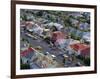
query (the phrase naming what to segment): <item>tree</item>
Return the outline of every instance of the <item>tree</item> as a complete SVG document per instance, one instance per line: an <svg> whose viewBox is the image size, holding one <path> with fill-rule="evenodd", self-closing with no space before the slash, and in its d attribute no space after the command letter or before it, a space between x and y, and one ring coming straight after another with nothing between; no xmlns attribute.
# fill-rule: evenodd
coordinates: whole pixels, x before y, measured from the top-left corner
<svg viewBox="0 0 100 79"><path fill-rule="evenodd" d="M90 57L86 58L85 57L84 62L86 66L90 66L90 58L88 58Z"/></svg>

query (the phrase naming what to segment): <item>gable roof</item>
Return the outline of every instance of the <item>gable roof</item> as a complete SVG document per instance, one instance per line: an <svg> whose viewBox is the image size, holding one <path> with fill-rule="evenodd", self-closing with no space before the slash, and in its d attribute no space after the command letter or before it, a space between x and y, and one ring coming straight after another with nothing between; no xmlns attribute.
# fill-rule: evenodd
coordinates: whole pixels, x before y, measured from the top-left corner
<svg viewBox="0 0 100 79"><path fill-rule="evenodd" d="M34 48L33 50L31 47L29 48L28 49L21 52L21 56L25 56L24 57L28 55L29 54L34 52Z"/></svg>
<svg viewBox="0 0 100 79"><path fill-rule="evenodd" d="M73 44L69 46L74 50L77 51L77 54L79 50L82 55L88 55L90 52L90 47L91 46L87 45L80 43L76 43L78 44Z"/></svg>
<svg viewBox="0 0 100 79"><path fill-rule="evenodd" d="M64 39L65 38L65 34L59 31L55 31L54 33L53 31L52 38L53 39L55 40L60 39Z"/></svg>

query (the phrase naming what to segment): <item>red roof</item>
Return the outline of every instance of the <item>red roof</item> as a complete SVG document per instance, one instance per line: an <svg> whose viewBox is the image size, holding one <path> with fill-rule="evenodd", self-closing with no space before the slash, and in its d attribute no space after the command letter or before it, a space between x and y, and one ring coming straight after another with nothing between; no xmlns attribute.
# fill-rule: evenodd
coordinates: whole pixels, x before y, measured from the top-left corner
<svg viewBox="0 0 100 79"><path fill-rule="evenodd" d="M90 52L90 46L88 45L83 44L79 43L71 45L70 46L71 48L78 52L79 50L82 56L83 54L85 56L89 54Z"/></svg>
<svg viewBox="0 0 100 79"><path fill-rule="evenodd" d="M59 31L55 31L57 32L53 32L52 37L53 40L62 39L66 38L65 37L64 33L63 33Z"/></svg>
<svg viewBox="0 0 100 79"><path fill-rule="evenodd" d="M27 55L33 51L34 51L31 47L26 50L21 52L21 56L26 56Z"/></svg>

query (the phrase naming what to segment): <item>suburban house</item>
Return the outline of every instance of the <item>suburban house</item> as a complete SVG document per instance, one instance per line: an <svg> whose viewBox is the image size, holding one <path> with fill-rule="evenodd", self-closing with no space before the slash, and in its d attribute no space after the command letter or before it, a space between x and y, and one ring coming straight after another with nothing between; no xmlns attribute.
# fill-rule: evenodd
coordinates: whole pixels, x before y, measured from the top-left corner
<svg viewBox="0 0 100 79"><path fill-rule="evenodd" d="M72 24L72 25L77 26L79 25L79 21L75 19L70 19L70 20Z"/></svg>
<svg viewBox="0 0 100 79"><path fill-rule="evenodd" d="M23 30L21 32L25 31L26 29L26 22L24 21L20 21L20 30Z"/></svg>
<svg viewBox="0 0 100 79"><path fill-rule="evenodd" d="M63 48L67 45L65 45L66 43L66 39L64 38L66 38L65 34L59 31L55 31L54 33L53 31L52 38L51 39L53 43L57 46L61 46L59 47Z"/></svg>
<svg viewBox="0 0 100 79"><path fill-rule="evenodd" d="M74 18L83 17L82 12L75 12L77 13L73 12L69 14L69 16L73 16Z"/></svg>
<svg viewBox="0 0 100 79"><path fill-rule="evenodd" d="M26 24L26 28L29 32L33 32L39 35L42 35L43 31L43 28L37 23L31 22L27 22Z"/></svg>
<svg viewBox="0 0 100 79"><path fill-rule="evenodd" d="M34 22L30 21L32 22L28 21L26 23L26 30L30 32L33 32L33 28Z"/></svg>
<svg viewBox="0 0 100 79"><path fill-rule="evenodd" d="M90 25L87 23L80 23L79 27L80 27L81 30L86 30L90 29Z"/></svg>
<svg viewBox="0 0 100 79"><path fill-rule="evenodd" d="M89 57L90 55L90 47L91 46L87 45L81 43L78 43L74 44L70 45L70 46L75 54L78 55L85 57Z"/></svg>
<svg viewBox="0 0 100 79"><path fill-rule="evenodd" d="M22 39L21 38L20 48L21 46L20 50L23 51L28 49L29 48L29 44L26 40Z"/></svg>
<svg viewBox="0 0 100 79"><path fill-rule="evenodd" d="M26 22L24 21L20 21L20 27L25 27L26 26Z"/></svg>
<svg viewBox="0 0 100 79"><path fill-rule="evenodd" d="M84 41L85 42L89 44L90 44L90 33L89 32L85 32L82 38Z"/></svg>
<svg viewBox="0 0 100 79"><path fill-rule="evenodd" d="M27 49L23 51L22 50L20 55L21 55L22 64L27 64L31 61L32 61L37 57L36 54L35 50L34 49L30 47L30 48Z"/></svg>
<svg viewBox="0 0 100 79"><path fill-rule="evenodd" d="M36 23L33 28L33 32L41 36L43 32L43 28L40 26L38 26L40 25Z"/></svg>
<svg viewBox="0 0 100 79"><path fill-rule="evenodd" d="M51 22L47 24L48 28L56 27L56 29L60 31L63 27L64 26L58 23Z"/></svg>

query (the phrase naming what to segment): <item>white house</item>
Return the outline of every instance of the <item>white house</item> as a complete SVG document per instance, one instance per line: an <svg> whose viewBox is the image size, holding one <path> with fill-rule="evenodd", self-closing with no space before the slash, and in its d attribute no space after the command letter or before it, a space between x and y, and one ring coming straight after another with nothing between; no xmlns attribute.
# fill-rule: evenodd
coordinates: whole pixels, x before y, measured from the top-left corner
<svg viewBox="0 0 100 79"><path fill-rule="evenodd" d="M61 30L63 27L64 26L58 23L51 22L46 25L50 28L54 27L53 26L57 28L57 30Z"/></svg>

